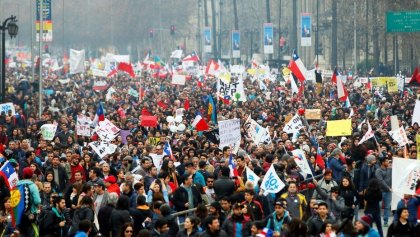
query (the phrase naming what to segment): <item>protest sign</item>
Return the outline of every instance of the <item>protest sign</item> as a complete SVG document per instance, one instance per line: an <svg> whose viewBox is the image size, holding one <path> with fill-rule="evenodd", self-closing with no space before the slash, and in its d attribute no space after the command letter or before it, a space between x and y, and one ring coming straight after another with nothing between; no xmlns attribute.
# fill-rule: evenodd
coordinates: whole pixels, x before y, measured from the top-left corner
<svg viewBox="0 0 420 237"><path fill-rule="evenodd" d="M417 181L420 177L420 160L407 159L401 158L395 158L394 156L392 164L392 190L397 193L413 195L415 194Z"/></svg>
<svg viewBox="0 0 420 237"><path fill-rule="evenodd" d="M93 133L91 128L90 127L91 123L92 125L92 120L88 117L84 115L77 115L76 129L76 133L77 135L90 137L92 134Z"/></svg>
<svg viewBox="0 0 420 237"><path fill-rule="evenodd" d="M217 91L219 96L223 97L228 96L230 100L230 98L231 98L236 101L240 101L245 102L246 98L244 90L243 82L242 77L235 81L231 79L230 83L225 83L222 79L218 78L217 85Z"/></svg>
<svg viewBox="0 0 420 237"><path fill-rule="evenodd" d="M347 136L351 135L352 131L351 123L351 119L348 119L344 120L339 120L327 121L327 127L326 136Z"/></svg>
<svg viewBox="0 0 420 237"><path fill-rule="evenodd" d="M414 125L414 123L418 123L420 126L420 100L416 100L416 102L413 112L412 121L412 125Z"/></svg>
<svg viewBox="0 0 420 237"><path fill-rule="evenodd" d="M321 118L321 110L319 109L305 109L305 118L308 120L320 120Z"/></svg>
<svg viewBox="0 0 420 237"><path fill-rule="evenodd" d="M7 103L0 104L0 115L3 112L7 115L9 111L10 110L11 110L11 114L14 115L15 115L16 111L15 113L15 108L13 104L14 103L9 102Z"/></svg>
<svg viewBox="0 0 420 237"><path fill-rule="evenodd" d="M232 146L240 143L241 139L240 124L240 120L238 119L231 119L229 120L219 121L218 126L219 124L219 135L220 141L219 148L222 149L226 146Z"/></svg>
<svg viewBox="0 0 420 237"><path fill-rule="evenodd" d="M408 139L405 131L403 126L401 126L401 127L395 130L389 132L389 133L394 140L398 143L400 147L403 146L404 146L408 143Z"/></svg>
<svg viewBox="0 0 420 237"><path fill-rule="evenodd" d="M265 128L260 125L254 120L249 116L247 120L244 125L248 134L254 142L254 143L258 145L262 143L263 144L271 144L271 139L268 128Z"/></svg>
<svg viewBox="0 0 420 237"><path fill-rule="evenodd" d="M107 71L93 68L92 70L91 68L92 75L98 77L107 77L108 73Z"/></svg>
<svg viewBox="0 0 420 237"><path fill-rule="evenodd" d="M283 131L289 133L295 133L295 132L300 130L300 129L304 128L304 126L300 117L297 114L284 126Z"/></svg>
<svg viewBox="0 0 420 237"><path fill-rule="evenodd" d="M108 155L110 155L114 153L117 147L118 146L109 142L103 141L101 142L97 141L96 141L94 142L89 143L89 145L98 155L101 159L105 156Z"/></svg>
<svg viewBox="0 0 420 237"><path fill-rule="evenodd" d="M173 74L172 78L172 82L171 83L175 85L185 85L186 77L185 75Z"/></svg>
<svg viewBox="0 0 420 237"><path fill-rule="evenodd" d="M123 144L127 144L127 136L130 135L131 135L131 134L130 130L120 130L120 134L122 141Z"/></svg>
<svg viewBox="0 0 420 237"><path fill-rule="evenodd" d="M57 128L57 125L55 124L45 124L43 125L42 125L40 129L41 129L41 133L43 137L43 139L50 141L52 141L54 139Z"/></svg>
<svg viewBox="0 0 420 237"><path fill-rule="evenodd" d="M112 122L107 119L103 120L105 121L100 121L98 126L94 130L101 139L103 141L111 142L118 134L120 130L119 128L115 126Z"/></svg>
<svg viewBox="0 0 420 237"><path fill-rule="evenodd" d="M303 150L299 149L295 149L297 150L293 150L292 152L294 159L295 162L299 167L301 171L301 173L304 177L309 174L309 175L313 176L312 172L308 163L308 161L306 158L306 156Z"/></svg>
<svg viewBox="0 0 420 237"><path fill-rule="evenodd" d="M285 187L285 185L278 176L276 172L275 173L274 165L272 164L267 172L264 176L264 178L261 184L261 189L265 192L263 193L266 197L269 193L273 193L276 194L280 191Z"/></svg>
<svg viewBox="0 0 420 237"><path fill-rule="evenodd" d="M416 134L416 139L417 153L417 159L420 160L420 134Z"/></svg>
<svg viewBox="0 0 420 237"><path fill-rule="evenodd" d="M387 85L388 93L394 93L398 92L398 85L397 78L393 77L389 77L387 80Z"/></svg>
<svg viewBox="0 0 420 237"><path fill-rule="evenodd" d="M148 142L149 140L149 144L156 146L157 145L160 143L160 137L149 137Z"/></svg>
<svg viewBox="0 0 420 237"><path fill-rule="evenodd" d="M73 49L70 49L70 56L69 60L70 70L70 74L73 74L80 73L84 72L85 50L78 51Z"/></svg>

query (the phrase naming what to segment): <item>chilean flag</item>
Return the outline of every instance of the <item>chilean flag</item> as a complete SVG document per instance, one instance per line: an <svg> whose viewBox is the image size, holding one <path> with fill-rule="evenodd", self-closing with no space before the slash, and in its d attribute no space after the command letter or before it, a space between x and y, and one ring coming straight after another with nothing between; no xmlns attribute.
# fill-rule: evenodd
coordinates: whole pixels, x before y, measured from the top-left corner
<svg viewBox="0 0 420 237"><path fill-rule="evenodd" d="M175 160L173 155L171 147L168 141L165 144L163 151L164 155L169 156L171 160Z"/></svg>
<svg viewBox="0 0 420 237"><path fill-rule="evenodd" d="M315 163L322 169L326 168L325 167L325 161L323 159L319 146L318 146L317 150Z"/></svg>
<svg viewBox="0 0 420 237"><path fill-rule="evenodd" d="M219 69L219 65L216 61L212 60L211 59L207 66L205 73L208 75L216 76L215 75L216 73Z"/></svg>
<svg viewBox="0 0 420 237"><path fill-rule="evenodd" d="M198 131L204 131L209 130L209 127L205 120L203 119L201 115L197 115L194 120L192 124L193 127Z"/></svg>
<svg viewBox="0 0 420 237"><path fill-rule="evenodd" d="M335 68L331 79L332 83L337 84L337 77L339 74L337 68Z"/></svg>
<svg viewBox="0 0 420 237"><path fill-rule="evenodd" d="M96 124L99 124L100 121L104 121L105 119L104 110L102 104L103 103L99 103L99 106L98 106L94 120L95 125Z"/></svg>
<svg viewBox="0 0 420 237"><path fill-rule="evenodd" d="M305 81L306 76L307 74L307 70L302 61L299 57L296 52L296 50L294 50L293 53L292 58L289 63L288 67L291 71L298 79L301 82Z"/></svg>
<svg viewBox="0 0 420 237"><path fill-rule="evenodd" d="M19 182L18 176L13 167L10 163L9 161L6 161L0 170L0 175L3 176L3 177L6 182L6 184L9 189L10 190L17 186L18 180Z"/></svg>
<svg viewBox="0 0 420 237"><path fill-rule="evenodd" d="M194 50L190 55L186 56L182 61L188 61L199 62L200 60L198 56Z"/></svg>
<svg viewBox="0 0 420 237"><path fill-rule="evenodd" d="M129 74L131 78L135 78L135 74L132 66L130 63L120 62L118 65L118 70L121 71L125 72Z"/></svg>
<svg viewBox="0 0 420 237"><path fill-rule="evenodd" d="M346 101L348 97L348 93L341 79L339 78L337 81L337 95L339 100L344 102Z"/></svg>
<svg viewBox="0 0 420 237"><path fill-rule="evenodd" d="M231 152L229 159L230 176L233 177L237 177L239 176L238 171L236 167L236 166L233 161L233 156ZM239 180L237 179L235 179L235 182L238 186L239 184Z"/></svg>

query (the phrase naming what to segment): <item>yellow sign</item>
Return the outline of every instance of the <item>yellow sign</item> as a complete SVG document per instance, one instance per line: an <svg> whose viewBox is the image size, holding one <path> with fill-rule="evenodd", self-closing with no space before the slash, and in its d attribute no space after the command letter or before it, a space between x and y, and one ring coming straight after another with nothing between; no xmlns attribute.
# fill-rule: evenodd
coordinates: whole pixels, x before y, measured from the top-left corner
<svg viewBox="0 0 420 237"><path fill-rule="evenodd" d="M10 191L11 198L10 199L11 203L11 207L13 208L17 206L19 204L21 197L19 190L15 189Z"/></svg>
<svg viewBox="0 0 420 237"><path fill-rule="evenodd" d="M306 109L305 112L305 118L308 120L320 120L321 118L321 110L319 109Z"/></svg>
<svg viewBox="0 0 420 237"><path fill-rule="evenodd" d="M283 76L288 76L290 73L291 72L289 68L285 67L282 69Z"/></svg>
<svg viewBox="0 0 420 237"><path fill-rule="evenodd" d="M149 140L149 144L154 145L154 146L158 145L160 141L160 137L150 137Z"/></svg>
<svg viewBox="0 0 420 237"><path fill-rule="evenodd" d="M348 136L352 134L351 118L346 120L339 120L327 121L327 125L326 136Z"/></svg>
<svg viewBox="0 0 420 237"><path fill-rule="evenodd" d="M378 77L374 78L371 78L371 82L373 87L383 87L387 86L387 83L388 77Z"/></svg>
<svg viewBox="0 0 420 237"><path fill-rule="evenodd" d="M387 85L388 93L394 93L398 92L398 85L397 78L395 77L391 77L387 79Z"/></svg>
<svg viewBox="0 0 420 237"><path fill-rule="evenodd" d="M416 137L417 154L417 159L420 160L420 134L417 134Z"/></svg>

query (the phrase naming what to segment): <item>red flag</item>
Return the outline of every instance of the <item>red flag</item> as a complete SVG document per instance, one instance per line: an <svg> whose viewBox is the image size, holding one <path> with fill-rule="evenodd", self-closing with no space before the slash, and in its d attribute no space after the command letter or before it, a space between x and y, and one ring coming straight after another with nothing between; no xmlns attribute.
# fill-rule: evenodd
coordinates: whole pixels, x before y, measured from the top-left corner
<svg viewBox="0 0 420 237"><path fill-rule="evenodd" d="M337 68L335 68L331 79L332 83L336 84L337 83L337 79L338 73Z"/></svg>
<svg viewBox="0 0 420 237"><path fill-rule="evenodd" d="M141 126L146 127L156 127L157 125L157 116L147 116L143 115L141 118Z"/></svg>
<svg viewBox="0 0 420 237"><path fill-rule="evenodd" d="M188 98L186 98L184 102L184 108L187 112L188 111L190 107L190 103Z"/></svg>
<svg viewBox="0 0 420 237"><path fill-rule="evenodd" d="M142 108L141 113L142 116L151 116L152 115L146 108Z"/></svg>
<svg viewBox="0 0 420 237"><path fill-rule="evenodd" d="M229 105L230 103L230 97L228 96L223 96L219 95L219 98L224 104Z"/></svg>
<svg viewBox="0 0 420 237"><path fill-rule="evenodd" d="M366 89L367 89L371 90L372 88L371 82L369 80L368 83L366 85Z"/></svg>
<svg viewBox="0 0 420 237"><path fill-rule="evenodd" d="M192 124L193 127L198 131L204 131L209 130L209 127L205 120L200 116L202 115L197 115Z"/></svg>
<svg viewBox="0 0 420 237"><path fill-rule="evenodd" d="M132 78L135 78L135 74L131 64L123 62L120 62L118 66L118 70L121 71L128 73Z"/></svg>
<svg viewBox="0 0 420 237"><path fill-rule="evenodd" d="M167 109L168 106L162 101L158 101L158 106L162 108L163 109Z"/></svg>
<svg viewBox="0 0 420 237"><path fill-rule="evenodd" d="M348 93L344 85L344 84L340 78L338 78L337 82L336 86L337 84L337 95L339 100L344 102L345 101L346 101L348 97Z"/></svg>
<svg viewBox="0 0 420 237"><path fill-rule="evenodd" d="M322 169L326 168L325 167L325 162L321 154L319 147L317 149L316 159L315 161L318 166Z"/></svg>
<svg viewBox="0 0 420 237"><path fill-rule="evenodd" d="M411 79L409 83L410 84L420 84L420 76L419 69L420 68L416 67L413 74Z"/></svg>

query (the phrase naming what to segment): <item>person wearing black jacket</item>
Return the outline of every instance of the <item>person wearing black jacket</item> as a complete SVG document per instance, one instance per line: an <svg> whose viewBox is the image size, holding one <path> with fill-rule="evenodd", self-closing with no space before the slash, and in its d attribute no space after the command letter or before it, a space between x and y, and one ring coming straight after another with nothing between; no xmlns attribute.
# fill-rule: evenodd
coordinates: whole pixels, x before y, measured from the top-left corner
<svg viewBox="0 0 420 237"><path fill-rule="evenodd" d="M41 233L41 234L45 234L45 236L51 236L62 237L67 236L66 233L67 232L65 226L66 226L66 222L64 213L63 213L66 207L65 199L62 197L55 197L53 201L53 205L52 210L48 212L43 224L41 225L45 226L45 233Z"/></svg>
<svg viewBox="0 0 420 237"><path fill-rule="evenodd" d="M153 212L149 207L147 204L145 196L138 196L137 199L137 206L134 208L130 208L129 212L134 222L134 228L133 236L137 236L138 232L143 229L147 228L147 226L143 226L143 223L151 222L151 220L153 216Z"/></svg>
<svg viewBox="0 0 420 237"><path fill-rule="evenodd" d="M397 210L397 215L399 218L398 220L394 220L393 224L390 225L388 229L387 236L388 237L393 237L393 236L397 237L401 236L408 237L413 237L417 236L416 233L416 228L413 224L408 221L409 213L407 208L405 207L404 207Z"/></svg>
<svg viewBox="0 0 420 237"><path fill-rule="evenodd" d="M117 202L116 207L113 211L112 211L110 219L110 224L112 235L114 237L118 237L121 231L122 226L126 223L128 222L132 222L132 219L129 212L129 200L127 196L120 196Z"/></svg>
<svg viewBox="0 0 420 237"><path fill-rule="evenodd" d="M230 171L229 167L222 167L221 170L221 176L215 181L214 185L214 189L216 196L216 200L218 201L222 199L224 197L230 197L234 192L236 190L234 181L229 178L230 172Z"/></svg>
<svg viewBox="0 0 420 237"><path fill-rule="evenodd" d="M173 199L173 203L177 212L189 209L197 206L197 205L202 203L202 199L200 194L196 187L192 185L192 179L193 181L192 175L186 174L185 173L182 177L182 185L174 192Z"/></svg>
<svg viewBox="0 0 420 237"><path fill-rule="evenodd" d="M112 213L115 208L118 198L118 194L114 193L110 193L109 196L109 201L107 205L99 209L98 216L99 231L102 236L105 237L110 237L110 231L111 231L109 223L110 218Z"/></svg>
<svg viewBox="0 0 420 237"><path fill-rule="evenodd" d="M46 172L51 171L52 171L54 176L54 180L58 186L59 188L58 192L62 193L65 189L68 182L68 177L64 168L64 167L61 166L60 161L58 156L55 156L52 161L52 165L46 169Z"/></svg>

